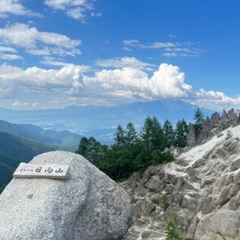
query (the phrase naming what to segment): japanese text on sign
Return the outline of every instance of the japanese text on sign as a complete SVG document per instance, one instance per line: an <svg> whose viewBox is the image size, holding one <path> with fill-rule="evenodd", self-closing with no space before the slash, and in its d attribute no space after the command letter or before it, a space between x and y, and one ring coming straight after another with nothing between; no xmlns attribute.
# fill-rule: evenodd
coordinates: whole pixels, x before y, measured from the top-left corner
<svg viewBox="0 0 240 240"><path fill-rule="evenodd" d="M13 177L18 178L46 178L63 179L67 177L67 174L69 166L67 165L59 165L55 164L49 165L37 165L22 163L20 163L20 164L16 170L13 175Z"/></svg>

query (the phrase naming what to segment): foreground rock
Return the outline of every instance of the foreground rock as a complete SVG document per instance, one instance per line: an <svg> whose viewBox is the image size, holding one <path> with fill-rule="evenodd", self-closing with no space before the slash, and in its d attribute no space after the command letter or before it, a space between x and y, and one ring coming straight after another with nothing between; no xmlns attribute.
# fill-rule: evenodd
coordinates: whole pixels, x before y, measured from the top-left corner
<svg viewBox="0 0 240 240"><path fill-rule="evenodd" d="M84 158L78 155L67 152L57 151L43 154L36 157L29 163L34 164L53 164L70 165L68 177L66 180L40 179L13 179L0 196L0 239L3 240L102 240L112 240L121 239L131 224L132 210L128 194L113 181L100 171Z"/></svg>

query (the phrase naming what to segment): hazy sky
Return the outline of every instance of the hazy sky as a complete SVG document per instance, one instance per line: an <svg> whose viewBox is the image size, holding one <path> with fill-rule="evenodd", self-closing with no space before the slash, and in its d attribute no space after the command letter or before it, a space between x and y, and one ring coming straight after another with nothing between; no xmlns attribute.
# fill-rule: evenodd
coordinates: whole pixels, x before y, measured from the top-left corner
<svg viewBox="0 0 240 240"><path fill-rule="evenodd" d="M148 101L164 99L181 99L199 106L217 110L227 109L231 107L239 108L240 100L240 0L234 0L94 0L0 0L0 107L20 109L60 108L70 105L113 105L141 101Z"/></svg>

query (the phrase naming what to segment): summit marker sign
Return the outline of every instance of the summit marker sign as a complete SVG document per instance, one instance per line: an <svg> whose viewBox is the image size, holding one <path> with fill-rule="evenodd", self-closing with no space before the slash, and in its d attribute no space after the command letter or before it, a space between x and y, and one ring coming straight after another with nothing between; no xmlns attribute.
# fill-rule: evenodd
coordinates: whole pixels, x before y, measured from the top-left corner
<svg viewBox="0 0 240 240"><path fill-rule="evenodd" d="M46 178L59 179L63 179L67 178L67 174L69 167L68 165L46 164L48 165L37 165L22 163L20 163L20 164L13 174L13 177L16 178Z"/></svg>

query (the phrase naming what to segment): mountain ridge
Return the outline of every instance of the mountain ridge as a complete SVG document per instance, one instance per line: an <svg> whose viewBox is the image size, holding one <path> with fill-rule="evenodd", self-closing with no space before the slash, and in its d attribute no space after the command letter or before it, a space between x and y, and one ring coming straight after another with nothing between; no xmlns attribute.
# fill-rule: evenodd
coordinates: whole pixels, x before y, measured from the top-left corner
<svg viewBox="0 0 240 240"><path fill-rule="evenodd" d="M18 124L12 123L2 120L0 120L0 131L9 133L10 134L14 135L27 139L35 141L40 143L45 144L51 145L57 147L66 147L77 146L81 138L81 136L75 133L73 133L66 131L59 132L52 130L45 130L38 126L32 125L34 124Z"/></svg>
<svg viewBox="0 0 240 240"><path fill-rule="evenodd" d="M174 124L183 118L188 122L192 120L197 106L178 100L155 100L157 101L145 102L140 102L128 104L124 104L117 106L71 106L61 109L38 110L16 111L12 110L4 112L4 111L0 109L0 118L6 121L14 121L14 123L23 124L32 124L40 127L45 130L50 129L57 131L61 131L66 130L84 136L89 137L93 136L100 141L104 143L110 143L112 139L109 142L109 135L113 136L114 133L118 125L126 126L131 121L138 129L143 125L144 121L148 116L152 117L154 116L162 123L167 119ZM201 109L205 116L211 115L214 111L202 108Z"/></svg>
<svg viewBox="0 0 240 240"><path fill-rule="evenodd" d="M124 240L146 239L165 240L167 236L175 236L174 239L202 240L220 240L224 239L233 240L240 239L240 224L239 220L240 216L240 186L239 182L240 176L240 122L239 113L235 114L233 109L228 112L224 112L221 117L215 114L210 118L207 119L203 128L203 133L211 133L211 135L205 135L205 139L202 143L183 149L183 151L174 151L175 157L175 161L162 165L149 167L142 175L136 173L129 179L119 184L128 192L132 199L134 206L134 216L132 225L123 239Z"/></svg>

